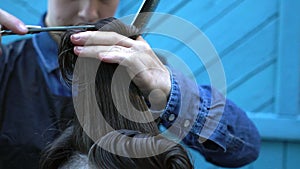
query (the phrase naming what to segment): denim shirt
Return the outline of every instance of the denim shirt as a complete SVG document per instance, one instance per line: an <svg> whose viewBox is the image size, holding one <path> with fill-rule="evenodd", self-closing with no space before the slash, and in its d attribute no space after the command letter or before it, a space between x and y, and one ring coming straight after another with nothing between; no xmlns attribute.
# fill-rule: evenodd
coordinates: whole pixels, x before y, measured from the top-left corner
<svg viewBox="0 0 300 169"><path fill-rule="evenodd" d="M207 161L220 166L229 167L240 167L256 160L258 156L260 147L260 136L255 126L247 116L244 111L237 107L234 103L227 99L217 91L209 86L201 86L184 76L177 71L170 68L171 78L171 90L168 102L165 110L160 113L161 123L165 128L161 133L171 133L175 135L188 146L196 150L204 156ZM71 96L71 90L62 83L57 58L57 51L58 46L48 33L38 33L32 38L35 49L38 54L38 60L47 84L53 94L64 96Z"/></svg>

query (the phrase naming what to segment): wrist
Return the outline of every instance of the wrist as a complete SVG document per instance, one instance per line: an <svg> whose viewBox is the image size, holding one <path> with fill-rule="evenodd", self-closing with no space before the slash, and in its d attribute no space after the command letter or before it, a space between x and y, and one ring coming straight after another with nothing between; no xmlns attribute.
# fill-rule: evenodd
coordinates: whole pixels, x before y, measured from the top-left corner
<svg viewBox="0 0 300 169"><path fill-rule="evenodd" d="M165 74L161 76L160 82L161 84L157 86L161 86L154 89L148 94L147 98L150 103L151 107L149 108L154 111L162 111L166 108L170 94L171 90L171 79L172 79L169 71L166 69L167 74L166 72ZM167 79L169 80L166 80Z"/></svg>

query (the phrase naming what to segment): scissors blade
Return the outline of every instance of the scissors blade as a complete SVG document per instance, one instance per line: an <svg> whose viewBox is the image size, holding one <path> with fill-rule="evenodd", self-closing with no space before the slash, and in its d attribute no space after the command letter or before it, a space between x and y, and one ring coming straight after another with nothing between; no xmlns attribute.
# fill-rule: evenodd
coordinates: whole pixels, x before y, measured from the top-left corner
<svg viewBox="0 0 300 169"><path fill-rule="evenodd" d="M146 26L153 14L153 13L157 7L160 0L143 0L142 4L141 5L132 22L131 25L133 25L141 30L143 30Z"/></svg>
<svg viewBox="0 0 300 169"><path fill-rule="evenodd" d="M33 34L43 32L47 32L60 31L64 31L72 29L94 29L95 27L95 25L86 25L70 26L62 26L48 27L44 27L32 25L26 25L27 29L28 27L28 32L25 34ZM16 33L15 33L10 30L1 30L1 32L0 32L2 36L9 35L16 35Z"/></svg>

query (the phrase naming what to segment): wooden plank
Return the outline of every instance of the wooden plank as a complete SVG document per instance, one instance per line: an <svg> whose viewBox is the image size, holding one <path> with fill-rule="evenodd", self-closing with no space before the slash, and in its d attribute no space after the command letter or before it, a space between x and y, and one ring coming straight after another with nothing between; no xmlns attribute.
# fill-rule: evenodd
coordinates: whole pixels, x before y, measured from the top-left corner
<svg viewBox="0 0 300 169"><path fill-rule="evenodd" d="M254 76L252 76L249 80L245 81L238 86L234 90L229 93L228 93L227 97L232 100L246 111L251 111L258 107L267 100L268 100L273 97L274 93L274 78L275 64L270 63L270 65L266 65L265 69L259 72ZM258 66L261 67L263 66Z"/></svg>
<svg viewBox="0 0 300 169"><path fill-rule="evenodd" d="M143 1L144 0L131 0L127 1L123 0L125 1L120 1L116 16L119 17L123 17L129 15L136 14L140 6ZM179 1L165 0L164 1L160 1L155 12L167 13L171 13L169 12L173 10L172 9L176 8L178 4L179 4L183 3ZM186 3L188 3L188 1L183 2Z"/></svg>
<svg viewBox="0 0 300 169"><path fill-rule="evenodd" d="M239 17L243 17L243 13L240 13L240 11L236 12L233 12L236 14L232 15L231 16L232 11L230 14L227 15L231 15L228 17L226 14L225 19L224 18L220 21L222 23L220 24L216 24L219 26L212 26L217 28L216 33L217 34L219 32L225 32L221 30L227 26L231 27L233 26L228 24L237 21L233 20L237 18L236 15L242 15ZM176 47L170 50L172 51L176 51L182 48L181 47L180 45L176 46L174 46ZM223 43L224 47L225 48L229 46L231 45L229 44ZM246 7L243 8L248 8L249 1L246 5L242 5ZM276 9L271 7L275 5L267 5L272 9ZM252 20L254 20L255 21L257 17L255 15ZM231 36L231 34L230 33L226 33L227 36ZM170 46L170 43L166 43L166 45ZM264 18L263 13L262 15L263 17L258 17L260 18ZM236 33L235 31L235 34L237 34L241 32ZM269 3L270 3L270 1L266 1ZM247 9L249 10L250 9L251 11L251 8ZM256 13L259 13L257 10ZM194 37L192 34L191 37ZM254 2L253 2L254 4L256 3ZM273 1L272 4L274 4ZM246 11L248 10L246 9L245 9ZM225 21L223 21L223 20L227 20ZM197 18L196 16L195 18ZM243 26L242 24L241 26ZM230 27L229 29L231 29ZM226 46L227 44L228 46ZM264 12L264 9L263 10ZM172 45L173 47L173 44Z"/></svg>
<svg viewBox="0 0 300 169"><path fill-rule="evenodd" d="M275 140L284 141L295 141L299 142L300 140L300 118L293 118L283 117L277 114L271 113L258 113L248 112L248 115L250 119L254 122L258 129L261 135L262 139L270 141L277 141Z"/></svg>
<svg viewBox="0 0 300 169"><path fill-rule="evenodd" d="M216 34L218 34L218 31L221 32L225 32L227 31L222 31L222 26L224 27L228 26L232 28L231 23L239 19L234 18L239 12L242 17L243 15L240 10L237 9L233 11L232 10L233 16L230 12L228 15L232 15L231 17L225 16L222 20L228 19L226 22L223 22L223 25L218 23L216 23L220 25L217 26ZM237 41L232 44L229 43L231 42L224 42L224 38L220 40L219 36L218 35L218 40L222 41L222 47L224 50L224 51L229 48L231 49L235 49L231 46L238 47L235 45L239 45L242 44L241 40L242 39L246 40L243 36L244 33L246 35L244 36L252 37L247 34L249 34L249 32L247 33L240 31L236 31L233 33L241 34L242 37L236 37L241 39L235 39ZM274 19L274 13L276 13L275 7L274 3L272 2L273 6L274 5L271 9L275 9L269 13L266 13L263 8L263 10L259 10L263 12L262 17L258 17L261 19L262 18L268 18L265 20L268 20L271 16L271 19ZM252 25L260 25L263 21L255 18L258 18L255 16L254 15L252 19L249 19L250 21L251 22L257 23L255 24L252 23ZM235 34L233 34L229 32L224 35L229 37L231 37L230 38L235 36ZM243 21L241 22L244 22L239 24L239 25L247 27L246 24L242 24L245 22ZM251 32L252 30L250 31L250 35L253 34L257 33L255 32ZM250 7L249 6L247 1L247 5L244 6ZM247 29L252 29L250 26L250 28L248 27ZM194 63L198 63L199 62L195 62L191 61ZM254 1L252 5L256 3ZM238 10L238 12L233 12L237 10ZM197 74L198 72L199 71L194 72ZM201 68L199 68L203 70L200 71L203 71L204 70ZM262 6L266 6L259 4ZM260 13L258 12L256 11L256 13ZM230 19L227 18L231 18L231 21ZM179 49L181 48L176 48Z"/></svg>
<svg viewBox="0 0 300 169"><path fill-rule="evenodd" d="M176 11L175 10L167 12L167 13L176 15L177 16L186 19L201 28L205 27L205 25L209 25L212 23L217 21L223 17L227 12L231 11L231 9L238 5L243 1L241 0L231 0L221 1L203 0L199 1L192 0L188 1L184 6L183 4L180 9ZM175 2L171 0L166 0L160 3L166 2L164 3L170 4L170 2Z"/></svg>
<svg viewBox="0 0 300 169"><path fill-rule="evenodd" d="M253 164L253 169L285 169L283 168L284 150L284 145L282 142L264 141L263 140L261 147L261 151L259 157Z"/></svg>
<svg viewBox="0 0 300 169"><path fill-rule="evenodd" d="M300 158L299 154L300 152L300 142L295 143L289 142L287 143L285 144L287 144L286 151L286 159L285 157L286 165L286 169L292 169L299 168L299 164Z"/></svg>
<svg viewBox="0 0 300 169"><path fill-rule="evenodd" d="M223 18L222 20L214 25L206 31L207 35L212 41L218 51L221 58L225 57L229 53L233 50L241 45L251 37L256 35L259 31L272 22L277 18L277 14L276 3L268 1L257 2L251 1L252 2L246 1L236 9ZM202 72L204 68L199 68L195 73L197 74ZM213 64L216 60L211 60L207 65ZM255 10L255 14L247 12L249 10ZM269 7L265 10L265 6ZM247 21L245 24L245 19Z"/></svg>
<svg viewBox="0 0 300 169"><path fill-rule="evenodd" d="M299 20L298 15L294 13L300 8L300 1L294 0L289 1L285 0L280 0L281 5L280 12L280 25L279 46L279 50L277 75L278 79L277 78L278 88L277 87L276 113L280 114L284 113L287 115L293 115L300 114L300 95L299 91L300 85L300 78L299 74L300 68L300 47L299 49L300 41L300 22L296 22Z"/></svg>
<svg viewBox="0 0 300 169"><path fill-rule="evenodd" d="M277 141L262 141L261 150L259 157L255 162L250 164L243 167L237 168L240 169L290 169L294 169L298 167L299 161L299 152L300 144L298 143L288 143L287 147L285 142ZM205 161L202 156L198 156L195 160L199 160L194 164L198 164L194 167L197 169L199 168L206 169L227 169L229 168L218 167L211 164ZM191 150L193 157L198 152L193 152L193 150ZM284 161L287 159L289 161Z"/></svg>
<svg viewBox="0 0 300 169"><path fill-rule="evenodd" d="M267 69L276 63L274 57L270 56L268 60L257 65L249 72L229 85L228 86L227 90L229 98L231 97L232 93L233 93L239 97L243 96L247 97L247 101L246 99L245 102L241 102L249 108L251 107L252 108L248 110L255 111L253 110L259 111L261 110L257 110L261 105L267 102L272 98L274 97L273 92L274 94L274 83L273 85L274 79L273 75L274 73L274 65L271 69ZM239 88L240 88L244 89L239 93L235 91L237 90L241 90ZM254 81L251 79L259 80L261 81ZM264 90L260 92L262 93L258 93L259 90ZM241 86L243 85L248 85L246 86Z"/></svg>
<svg viewBox="0 0 300 169"><path fill-rule="evenodd" d="M163 0L165 1L160 1L160 2L157 8L156 12L169 14L178 16L187 20L200 27L211 22L213 22L220 19L219 15L222 15L228 11L235 6L242 2L244 0L237 0L217 1L205 0L199 1L191 0L179 1L167 0Z"/></svg>
<svg viewBox="0 0 300 169"><path fill-rule="evenodd" d="M18 6L24 7L34 15L39 16L44 13L46 12L47 8L47 0L10 0L12 3L17 4L18 4Z"/></svg>
<svg viewBox="0 0 300 169"><path fill-rule="evenodd" d="M268 61L271 57L275 57L274 51L276 51L277 43L276 45L277 35L277 28L278 24L275 20L259 31L248 40L243 42L240 46L231 50L231 52L223 56L222 60L227 77L228 82L229 86L237 79L250 72L255 66Z"/></svg>
<svg viewBox="0 0 300 169"><path fill-rule="evenodd" d="M233 88L232 86L236 85L237 82L252 71L253 71L253 68L262 63L270 60L270 57L275 57L273 53L276 49L277 45L276 41L277 37L277 30L278 22L275 20L272 22L243 43L240 46L233 49L222 58L222 62L224 66L224 70L226 75L227 83L229 88ZM198 61L192 57L185 57L187 58L186 62L190 65L193 71L199 68L194 64L200 61ZM203 77L201 76L208 74L204 71L197 74L197 79Z"/></svg>
<svg viewBox="0 0 300 169"><path fill-rule="evenodd" d="M217 51L221 52L225 50L229 46L239 39L244 36L260 24L266 20L277 12L277 8L278 2L273 0L247 0L242 3L236 8L225 16L220 21L213 25L205 32L215 46Z"/></svg>
<svg viewBox="0 0 300 169"><path fill-rule="evenodd" d="M170 0L161 1L158 7L157 12L161 12L169 14L173 14L192 23L199 28L205 26L203 25L208 25L221 19L220 15L226 13L235 6L242 1L233 0L223 1L217 1L219 2L209 0L197 1L192 0L188 1L184 1L185 5L177 7L171 4L177 4ZM167 49L171 51L176 51L183 46L178 40L177 42L167 38L160 39L159 43L156 42L152 43L150 42L157 40L155 35L147 35L146 40L149 41L152 46L157 47L163 49ZM193 33L187 30L183 30L187 37L188 38L193 37ZM161 23L157 22L157 23L152 25L158 25ZM174 9L179 8L178 11ZM164 22L163 20L160 22Z"/></svg>
<svg viewBox="0 0 300 169"><path fill-rule="evenodd" d="M275 97L270 97L269 99L265 100L265 102L260 103L260 105L253 109L253 112L257 113L258 112L265 112L272 113L270 112L274 113L275 111Z"/></svg>

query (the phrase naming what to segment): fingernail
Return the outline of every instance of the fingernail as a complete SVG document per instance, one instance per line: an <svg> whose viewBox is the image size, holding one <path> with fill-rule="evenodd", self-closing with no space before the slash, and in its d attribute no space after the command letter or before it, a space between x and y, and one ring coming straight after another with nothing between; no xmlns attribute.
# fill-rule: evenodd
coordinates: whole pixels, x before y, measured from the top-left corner
<svg viewBox="0 0 300 169"><path fill-rule="evenodd" d="M76 34L73 34L72 37L73 40L79 40L80 39L80 35Z"/></svg>
<svg viewBox="0 0 300 169"><path fill-rule="evenodd" d="M75 49L76 52L81 52L83 49L84 48L80 46L76 46Z"/></svg>

